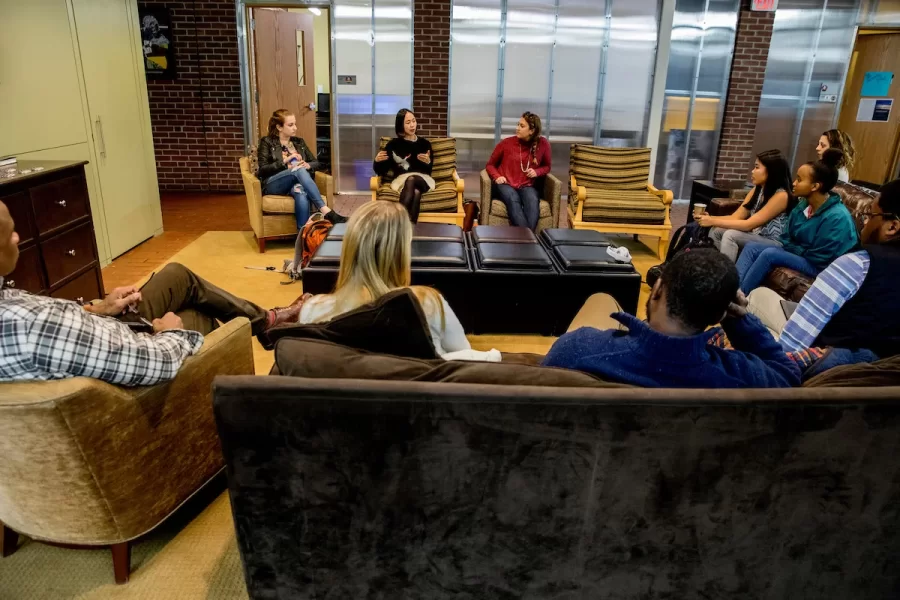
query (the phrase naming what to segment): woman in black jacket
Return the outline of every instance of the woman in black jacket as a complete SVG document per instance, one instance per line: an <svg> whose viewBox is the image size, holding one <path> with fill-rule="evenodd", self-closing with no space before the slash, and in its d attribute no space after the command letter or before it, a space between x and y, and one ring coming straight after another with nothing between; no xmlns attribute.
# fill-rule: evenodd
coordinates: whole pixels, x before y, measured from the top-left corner
<svg viewBox="0 0 900 600"><path fill-rule="evenodd" d="M406 209L412 222L416 223L419 218L421 195L435 188L435 183L431 176L432 170L432 149L429 140L416 136L417 124L415 115L408 109L400 109L395 120L395 130L397 137L389 141L385 148L376 155L373 166L376 173L384 177L390 170L397 174L390 186L400 194L400 202Z"/></svg>
<svg viewBox="0 0 900 600"><path fill-rule="evenodd" d="M326 218L334 223L346 221L346 217L340 215L328 208L315 183L313 176L319 164L303 139L295 136L297 129L295 116L285 109L279 109L270 117L267 136L260 139L258 149L258 176L263 185L263 194L291 195L294 199L298 230L302 228L308 220L313 209L323 214Z"/></svg>

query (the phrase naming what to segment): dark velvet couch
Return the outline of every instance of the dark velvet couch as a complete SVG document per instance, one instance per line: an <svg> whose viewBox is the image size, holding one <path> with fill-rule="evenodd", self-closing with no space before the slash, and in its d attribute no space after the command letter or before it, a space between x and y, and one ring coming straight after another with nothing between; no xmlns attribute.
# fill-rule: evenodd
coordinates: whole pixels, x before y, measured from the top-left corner
<svg viewBox="0 0 900 600"><path fill-rule="evenodd" d="M214 383L214 406L226 461L238 541L251 598L556 599L725 598L739 599L884 598L900 596L900 470L895 453L900 444L900 357L858 367L838 367L793 390L649 390L608 383L583 373L535 366L538 356L506 355L503 363L466 363L392 356L353 349L319 338L278 340L276 370L294 377L221 377Z"/></svg>
<svg viewBox="0 0 900 600"><path fill-rule="evenodd" d="M798 303L815 279L785 267L779 267L772 271L764 282L765 286L771 288L785 298ZM853 216L856 222L858 231L862 230L864 224L861 214L880 195L876 192L850 183L839 182L834 189ZM743 203L743 198L739 199L722 198L713 200L708 212L715 216L726 216L731 214Z"/></svg>

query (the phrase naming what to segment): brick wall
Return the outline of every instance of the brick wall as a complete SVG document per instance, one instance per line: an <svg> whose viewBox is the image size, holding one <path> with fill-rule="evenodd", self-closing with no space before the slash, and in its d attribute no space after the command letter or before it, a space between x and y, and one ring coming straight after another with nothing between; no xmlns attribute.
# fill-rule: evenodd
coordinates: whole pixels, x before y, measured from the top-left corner
<svg viewBox="0 0 900 600"><path fill-rule="evenodd" d="M174 2L150 0L140 3L168 7L171 13L173 42L175 46L177 79L171 81L151 80L147 83L159 186L162 191L183 190L243 191L238 159L243 153L243 126L235 10L234 0L196 0L192 2Z"/></svg>
<svg viewBox="0 0 900 600"><path fill-rule="evenodd" d="M421 131L424 135L437 136L445 136L448 132L448 104L449 92L451 0L414 0L413 33L414 37L413 52L414 75L413 80L413 110L416 114Z"/></svg>
<svg viewBox="0 0 900 600"><path fill-rule="evenodd" d="M747 179L752 163L752 153L758 112L775 16L775 12L752 12L743 1L742 9L739 15L735 47L720 139L714 179L719 182Z"/></svg>

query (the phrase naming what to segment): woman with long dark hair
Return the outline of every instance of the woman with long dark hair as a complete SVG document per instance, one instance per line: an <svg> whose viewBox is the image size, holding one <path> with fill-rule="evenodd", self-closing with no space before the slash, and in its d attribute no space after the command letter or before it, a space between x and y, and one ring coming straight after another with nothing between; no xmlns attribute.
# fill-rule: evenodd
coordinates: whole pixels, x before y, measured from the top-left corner
<svg viewBox="0 0 900 600"><path fill-rule="evenodd" d="M841 151L834 149L824 150L822 159L799 166L793 186L793 193L801 200L790 213L787 226L780 239L782 244L780 248L751 243L745 247L736 264L741 280L741 288L745 295L760 286L770 271L777 267L786 267L800 272L809 277L815 277L833 261L858 246L859 238L855 222L837 194L831 191L838 181L838 167L843 157Z"/></svg>
<svg viewBox="0 0 900 600"><path fill-rule="evenodd" d="M779 239L788 221L788 215L794 204L790 193L791 185L789 164L779 150L767 150L757 155L754 167L751 173L751 180L754 186L748 193L743 204L731 216L717 216L703 215L695 219L702 227L711 227L709 237L720 251L735 262L742 248L749 243L756 243L773 246L781 246Z"/></svg>
<svg viewBox="0 0 900 600"><path fill-rule="evenodd" d="M502 140L495 148L486 165L486 169L492 181L492 196L501 199L506 206L510 225L527 227L533 231L536 229L540 216L540 195L535 186L536 179L547 175L551 169L551 148L546 138L541 136L541 121L538 115L526 111L517 123L516 135Z"/></svg>
<svg viewBox="0 0 900 600"><path fill-rule="evenodd" d="M336 224L348 220L329 208L322 197L314 180L314 173L321 166L302 138L296 137L297 128L296 117L286 109L280 109L275 111L269 119L267 136L260 139L257 153L259 165L258 176L262 183L263 194L290 195L294 198L295 214L299 231L306 224L313 210L320 212L329 220Z"/></svg>
<svg viewBox="0 0 900 600"><path fill-rule="evenodd" d="M385 148L376 155L373 166L376 173L382 177L392 170L398 174L391 183L392 189L400 194L399 201L406 209L412 223L416 223L419 217L421 198L424 193L434 189L435 183L431 176L432 170L432 147L428 140L417 135L417 119L410 109L401 109L397 114L395 121L395 132L397 137L389 141Z"/></svg>

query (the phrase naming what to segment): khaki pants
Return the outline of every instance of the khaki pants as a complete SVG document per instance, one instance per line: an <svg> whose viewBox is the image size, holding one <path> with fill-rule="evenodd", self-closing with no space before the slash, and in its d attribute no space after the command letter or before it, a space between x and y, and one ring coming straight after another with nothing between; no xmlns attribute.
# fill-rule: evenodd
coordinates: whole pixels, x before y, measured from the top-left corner
<svg viewBox="0 0 900 600"><path fill-rule="evenodd" d="M780 338L780 335L787 321L781 303L782 297L772 290L768 288L761 287L752 291L748 297L749 304L748 311L758 317L767 328L776 340Z"/></svg>
<svg viewBox="0 0 900 600"><path fill-rule="evenodd" d="M621 312L622 308L612 296L604 293L598 293L589 297L572 321L567 332L571 332L582 327L591 327L602 330L613 329L625 330L627 328L609 315L615 312Z"/></svg>
<svg viewBox="0 0 900 600"><path fill-rule="evenodd" d="M185 329L196 331L206 335L218 327L217 321L226 322L237 317L246 317L250 320L253 334L261 333L266 324L267 311L249 301L239 298L204 280L181 264L171 263L158 272L152 275L150 279L141 289L142 299L138 307L139 315L149 321L160 318L170 311L181 317ZM128 320L129 316L127 312L123 319Z"/></svg>

